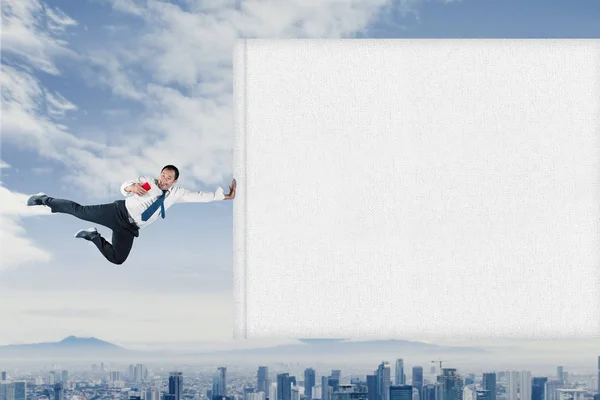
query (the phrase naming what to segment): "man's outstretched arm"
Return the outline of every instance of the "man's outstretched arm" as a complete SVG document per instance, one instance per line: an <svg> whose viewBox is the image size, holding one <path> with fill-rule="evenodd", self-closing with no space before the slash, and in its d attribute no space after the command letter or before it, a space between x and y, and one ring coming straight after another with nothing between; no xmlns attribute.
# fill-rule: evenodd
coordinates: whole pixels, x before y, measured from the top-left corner
<svg viewBox="0 0 600 400"><path fill-rule="evenodd" d="M224 190L220 187L214 192L196 191L192 191L182 188L179 189L180 193L178 195L178 202L209 202L225 200L230 200L235 198L235 193L236 183L235 178L229 188L230 190L229 194L224 194Z"/></svg>

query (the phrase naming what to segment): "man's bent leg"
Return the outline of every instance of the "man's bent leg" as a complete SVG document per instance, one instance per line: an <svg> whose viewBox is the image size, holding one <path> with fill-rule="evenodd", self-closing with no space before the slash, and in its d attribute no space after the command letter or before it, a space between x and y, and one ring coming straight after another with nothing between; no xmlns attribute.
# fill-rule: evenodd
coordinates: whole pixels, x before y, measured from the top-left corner
<svg viewBox="0 0 600 400"><path fill-rule="evenodd" d="M112 237L112 244L107 241L99 234L94 237L92 241L109 262L119 265L123 264L127 259L133 245L134 237L130 232L123 230L114 230Z"/></svg>
<svg viewBox="0 0 600 400"><path fill-rule="evenodd" d="M69 214L86 221L92 222L114 229L118 227L118 215L116 205L113 203L98 205L83 206L75 202L68 200L49 197L45 200L45 204L51 209L52 213L64 213Z"/></svg>

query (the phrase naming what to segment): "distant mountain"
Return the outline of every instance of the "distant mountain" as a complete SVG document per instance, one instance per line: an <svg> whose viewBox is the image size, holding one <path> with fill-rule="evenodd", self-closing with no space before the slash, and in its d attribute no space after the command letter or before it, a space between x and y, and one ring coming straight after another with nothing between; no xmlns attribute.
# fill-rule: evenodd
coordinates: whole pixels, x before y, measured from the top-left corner
<svg viewBox="0 0 600 400"><path fill-rule="evenodd" d="M116 356L124 356L132 352L120 346L93 337L85 338L70 336L58 342L50 342L27 344L10 345L0 346L0 357L27 358L34 357L39 358L54 357L67 358L80 358L95 357L101 355L113 357Z"/></svg>
<svg viewBox="0 0 600 400"><path fill-rule="evenodd" d="M0 346L0 358L25 359L70 359L87 360L98 359L127 359L131 361L145 359L204 358L209 356L213 359L227 359L246 356L289 359L290 358L312 358L369 355L379 355L383 356L392 354L415 355L438 355L450 353L473 354L483 354L488 350L472 347L454 347L440 346L416 341L394 340L351 341L344 339L301 339L299 343L269 347L214 351L174 350L163 350L159 349L143 351L134 351L93 337L85 338L70 336L58 342Z"/></svg>
<svg viewBox="0 0 600 400"><path fill-rule="evenodd" d="M241 349L229 351L206 352L203 354L217 354L224 355L234 353L240 355L274 355L291 356L300 355L304 356L315 355L369 354L425 354L429 353L436 354L455 352L468 354L479 353L485 353L487 350L475 347L456 347L442 346L415 341L397 340L381 340L359 341L351 341L343 339L300 339L301 343L295 344L275 346L267 348Z"/></svg>

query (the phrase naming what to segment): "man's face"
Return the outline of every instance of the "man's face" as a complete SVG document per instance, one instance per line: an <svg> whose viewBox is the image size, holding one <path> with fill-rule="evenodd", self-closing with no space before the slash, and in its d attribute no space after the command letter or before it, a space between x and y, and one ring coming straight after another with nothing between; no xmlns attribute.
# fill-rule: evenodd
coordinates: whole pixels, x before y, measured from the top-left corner
<svg viewBox="0 0 600 400"><path fill-rule="evenodd" d="M165 169L163 169L158 180L158 184L160 189L162 190L166 190L170 189L173 184L177 182L177 180L175 180L175 172L171 170Z"/></svg>

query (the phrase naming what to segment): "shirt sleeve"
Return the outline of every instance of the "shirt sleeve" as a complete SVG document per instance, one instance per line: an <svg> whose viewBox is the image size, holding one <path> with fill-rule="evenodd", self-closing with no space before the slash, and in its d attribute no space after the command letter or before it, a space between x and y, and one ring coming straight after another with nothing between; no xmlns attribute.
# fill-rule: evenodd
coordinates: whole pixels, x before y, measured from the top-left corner
<svg viewBox="0 0 600 400"><path fill-rule="evenodd" d="M133 193L129 193L125 191L125 188L135 183L142 183L148 181L148 179L142 176L136 179L127 181L122 184L120 189L122 194L126 197L132 195L133 195Z"/></svg>
<svg viewBox="0 0 600 400"><path fill-rule="evenodd" d="M179 188L178 192L177 201L180 202L208 202L219 201L224 200L225 196L222 188L218 187L215 192L193 191L182 188Z"/></svg>

